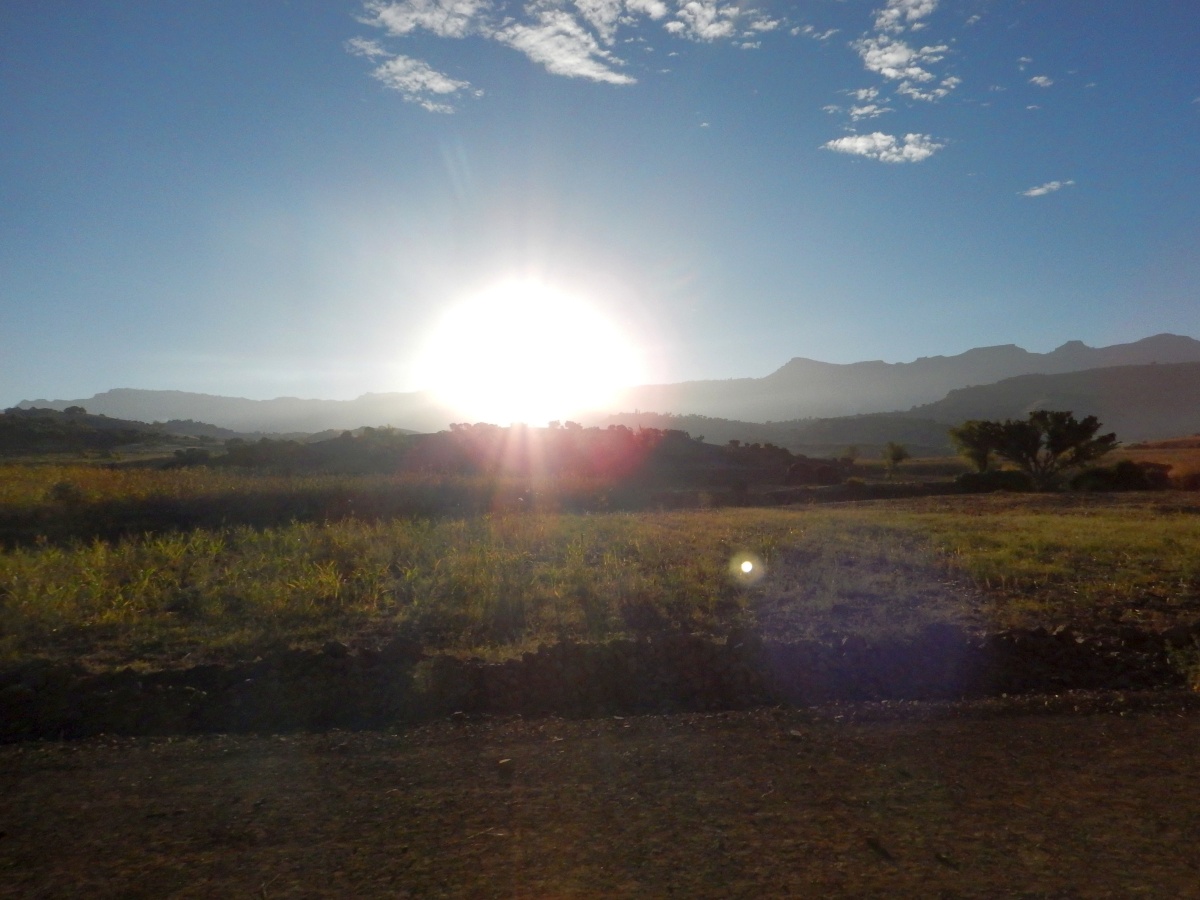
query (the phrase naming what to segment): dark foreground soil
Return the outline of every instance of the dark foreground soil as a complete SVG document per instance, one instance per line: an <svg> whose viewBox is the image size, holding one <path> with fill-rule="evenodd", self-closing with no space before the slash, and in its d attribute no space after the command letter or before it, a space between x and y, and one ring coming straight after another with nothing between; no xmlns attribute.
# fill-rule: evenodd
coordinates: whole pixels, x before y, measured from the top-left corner
<svg viewBox="0 0 1200 900"><path fill-rule="evenodd" d="M1147 694L1077 694L955 704L893 704L576 720L458 717L398 731L170 738L93 738L75 742L28 742L0 747L0 896L13 897L862 897L1200 897L1200 703L1195 695L1163 692Z"/></svg>

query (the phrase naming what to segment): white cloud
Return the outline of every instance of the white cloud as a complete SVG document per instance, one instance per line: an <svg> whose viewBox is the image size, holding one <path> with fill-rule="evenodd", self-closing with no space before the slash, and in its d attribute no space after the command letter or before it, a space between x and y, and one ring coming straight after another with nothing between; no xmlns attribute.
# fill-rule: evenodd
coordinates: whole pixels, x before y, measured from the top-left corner
<svg viewBox="0 0 1200 900"><path fill-rule="evenodd" d="M903 81L897 88L897 92L915 99L931 102L935 102L945 98L961 83L961 79L955 76L950 76L942 80L939 86L923 89L918 87L910 81Z"/></svg>
<svg viewBox="0 0 1200 900"><path fill-rule="evenodd" d="M1054 84L1054 80L1048 76L1041 75L1035 76L1029 79L1029 83L1033 84L1040 87L1046 88Z"/></svg>
<svg viewBox="0 0 1200 900"><path fill-rule="evenodd" d="M859 40L854 45L861 57L866 68L888 79L921 82L931 81L935 77L924 66L941 60L948 49L946 45L928 46L916 49L900 41L881 35Z"/></svg>
<svg viewBox="0 0 1200 900"><path fill-rule="evenodd" d="M850 91L850 96L861 102L867 102L875 100L879 95L879 90L873 87Z"/></svg>
<svg viewBox="0 0 1200 900"><path fill-rule="evenodd" d="M1026 110L1036 110L1041 109L1041 106L1036 104L1026 105Z"/></svg>
<svg viewBox="0 0 1200 900"><path fill-rule="evenodd" d="M591 25L605 43L611 44L614 38L617 26L623 10L622 0L574 0L574 5L583 19Z"/></svg>
<svg viewBox="0 0 1200 900"><path fill-rule="evenodd" d="M879 132L866 135L852 135L830 141L823 145L823 149L853 155L857 155L889 163L913 163L923 161L945 146L935 141L930 135L914 134L910 133L900 139L895 136Z"/></svg>
<svg viewBox="0 0 1200 900"><path fill-rule="evenodd" d="M716 0L687 0L680 5L675 19L664 26L669 32L685 36L698 41L710 42L716 40L731 37L736 31L735 22L741 11L735 6L719 7Z"/></svg>
<svg viewBox="0 0 1200 900"><path fill-rule="evenodd" d="M636 78L624 69L625 63L612 52L614 45L639 42L646 52L653 52L642 37L620 35L621 29L633 29L648 21L661 22L669 34L700 42L723 41L743 49L757 49L761 35L784 28L785 22L739 0L364 0L359 22L377 29L388 38L405 40L420 32L446 39L472 38L496 42L518 51L553 74L621 85L636 83ZM345 43L347 51L379 65L371 74L412 102L443 112L451 110L449 102L439 98L470 90L470 84L442 74L421 61L388 48L387 42L357 37ZM823 40L835 32L813 35Z"/></svg>
<svg viewBox="0 0 1200 900"><path fill-rule="evenodd" d="M628 12L632 14L642 14L654 20L660 19L664 17L668 14L669 10L666 4L660 0L626 0L625 6Z"/></svg>
<svg viewBox="0 0 1200 900"><path fill-rule="evenodd" d="M902 32L907 25L917 31L922 24L918 21L933 13L937 7L939 0L888 0L887 5L876 14L875 27L879 31L895 33Z"/></svg>
<svg viewBox="0 0 1200 900"><path fill-rule="evenodd" d="M793 27L789 33L794 36L804 35L819 41L826 41L841 31L840 29L832 28L825 31L818 31L811 25L805 25L802 27Z"/></svg>
<svg viewBox="0 0 1200 900"><path fill-rule="evenodd" d="M402 0L398 2L386 2L382 0L369 0L365 5L367 15L360 20L364 23L383 28L391 35L405 35L417 29L427 30L440 37L461 38L473 32L480 22L482 15L491 9L491 4L486 0Z"/></svg>
<svg viewBox="0 0 1200 900"><path fill-rule="evenodd" d="M1017 62L1019 71L1024 71L1027 65L1033 62L1033 58L1023 56L1018 58Z"/></svg>
<svg viewBox="0 0 1200 900"><path fill-rule="evenodd" d="M1033 188L1020 192L1021 195L1027 197L1038 197L1055 192L1065 187L1071 186L1076 183L1072 180L1061 181L1055 180Z"/></svg>
<svg viewBox="0 0 1200 900"><path fill-rule="evenodd" d="M618 60L600 46L596 39L569 14L559 9L545 9L539 15L536 24L511 24L495 32L493 36L496 40L518 50L553 74L616 84L633 84L636 79L611 68L610 63L621 64Z"/></svg>
<svg viewBox="0 0 1200 900"><path fill-rule="evenodd" d="M859 121L863 119L874 118L886 113L894 111L892 108L876 105L878 104L867 104L860 106L852 106L849 111L849 115L853 121Z"/></svg>
<svg viewBox="0 0 1200 900"><path fill-rule="evenodd" d="M968 26L972 26L978 23L982 18L982 16L978 14L974 14L964 21L964 25Z"/></svg>
<svg viewBox="0 0 1200 900"><path fill-rule="evenodd" d="M356 37L346 42L346 49L353 54L367 58L372 60L379 57L385 57L391 55L376 41Z"/></svg>
<svg viewBox="0 0 1200 900"><path fill-rule="evenodd" d="M398 91L407 101L415 103L432 112L449 113L454 112L454 107L445 101L463 92L472 93L476 96L482 95L482 91L471 91L469 82L457 80L435 70L422 61L403 56L395 56L374 69L371 75L389 88Z"/></svg>
<svg viewBox="0 0 1200 900"><path fill-rule="evenodd" d="M833 114L841 111L841 107L833 104L829 104L822 107L822 110L827 113Z"/></svg>

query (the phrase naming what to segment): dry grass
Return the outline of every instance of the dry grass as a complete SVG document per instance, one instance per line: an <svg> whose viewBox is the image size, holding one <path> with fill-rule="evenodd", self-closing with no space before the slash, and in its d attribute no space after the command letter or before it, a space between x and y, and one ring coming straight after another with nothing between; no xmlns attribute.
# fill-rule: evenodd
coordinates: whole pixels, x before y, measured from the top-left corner
<svg viewBox="0 0 1200 900"><path fill-rule="evenodd" d="M1118 622L1156 629L1200 619L1200 499L1193 494L1153 495L992 495L841 504L817 508L695 510L652 513L567 514L501 512L452 518L354 518L266 527L233 526L63 544L41 543L0 552L0 655L9 662L40 655L80 658L102 666L131 662L152 665L251 655L271 646L403 633L430 647L502 655L561 639L599 640L659 627L721 634L734 625L756 627L771 637L804 637L851 631L871 636L908 633L933 621L951 621L979 629L1062 624L1089 628ZM74 474L87 492L130 493L247 491L273 485L286 493L307 479L262 479L197 471L125 474L92 469ZM729 570L741 553L757 557L759 582L750 585ZM11 502L46 503L28 481L17 489L9 482ZM62 481L61 471L39 473L43 493Z"/></svg>
<svg viewBox="0 0 1200 900"><path fill-rule="evenodd" d="M1132 446L1115 451L1111 456L1112 461L1127 459L1137 462L1150 462L1171 465L1170 477L1177 483L1183 483L1188 477L1195 479L1200 478L1200 438L1194 437Z"/></svg>

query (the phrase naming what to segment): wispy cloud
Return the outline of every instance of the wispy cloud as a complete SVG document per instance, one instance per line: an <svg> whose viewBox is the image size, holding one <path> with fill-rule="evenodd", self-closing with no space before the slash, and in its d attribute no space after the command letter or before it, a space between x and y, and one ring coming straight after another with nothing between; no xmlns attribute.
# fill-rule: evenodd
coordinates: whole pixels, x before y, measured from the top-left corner
<svg viewBox="0 0 1200 900"><path fill-rule="evenodd" d="M955 76L950 76L943 79L939 85L925 88L919 87L911 82L907 81L902 82L897 88L898 93L912 98L929 102L935 102L946 97L961 83L961 79Z"/></svg>
<svg viewBox="0 0 1200 900"><path fill-rule="evenodd" d="M1043 88L1047 88L1054 84L1054 80L1048 76L1042 75L1038 75L1029 79L1029 83Z"/></svg>
<svg viewBox="0 0 1200 900"><path fill-rule="evenodd" d="M907 32L914 32L925 28L928 24L925 20L938 9L938 0L888 0L885 6L875 11L874 32L852 43L866 69L889 81L899 82L896 92L912 99L935 102L947 97L962 81L956 76L938 77L931 67L943 60L951 47L944 43L916 46L901 37Z"/></svg>
<svg viewBox="0 0 1200 900"><path fill-rule="evenodd" d="M793 36L803 35L822 42L828 40L840 32L840 29L832 28L822 31L817 30L810 24L792 28L790 32Z"/></svg>
<svg viewBox="0 0 1200 900"><path fill-rule="evenodd" d="M1073 180L1060 181L1056 180L1019 192L1022 196L1029 197L1038 197L1058 191L1064 188L1076 184Z"/></svg>
<svg viewBox="0 0 1200 900"><path fill-rule="evenodd" d="M823 145L823 149L846 154L861 156L889 163L914 163L923 161L942 148L945 144L935 141L930 135L909 133L901 139L896 136L879 132L861 135L852 135L829 141Z"/></svg>
<svg viewBox="0 0 1200 900"><path fill-rule="evenodd" d="M941 60L948 49L947 45L941 45L913 48L906 43L884 35L860 39L855 45L867 69L891 80L905 80L921 82L932 81L935 76L925 67Z"/></svg>
<svg viewBox="0 0 1200 900"><path fill-rule="evenodd" d="M551 74L625 86L637 81L613 47L630 43L634 39L622 38L619 32L651 21L671 36L699 42L726 41L745 50L759 49L762 35L782 29L786 23L750 5L718 0L529 0L517 0L364 0L360 23L380 30L387 38L404 40L421 31L443 39L475 38L494 41L521 53ZM381 41L358 37L346 43L350 52L379 64L371 74L410 101L437 112L453 111L453 98L473 92L469 83L441 74L422 61L388 49ZM814 36L824 39L834 32Z"/></svg>
<svg viewBox="0 0 1200 900"><path fill-rule="evenodd" d="M863 119L875 118L886 113L895 111L891 108L874 104L867 104L859 106L852 106L849 110L849 115L853 121L859 121Z"/></svg>
<svg viewBox="0 0 1200 900"><path fill-rule="evenodd" d="M390 89L398 91L407 101L417 104L431 112L450 113L454 111L453 105L447 101L461 94L481 96L483 91L473 90L469 82L458 80L435 70L422 61L396 54L372 70L372 76Z"/></svg>
<svg viewBox="0 0 1200 900"><path fill-rule="evenodd" d="M951 51L948 43L928 43L917 45L908 36L926 28L929 18L938 10L939 0L886 0L883 6L874 11L873 29L849 45L860 58L865 69L884 79L884 90L891 90L895 96L933 103L948 97L962 82L958 76L936 74L935 67ZM945 146L927 134L912 132L901 137L881 132L869 134L854 134L831 140L822 145L823 149L893 163L923 161ZM856 100L844 111L851 124L897 111L881 98L881 87L872 86L843 92ZM825 106L826 111L842 111L840 106Z"/></svg>
<svg viewBox="0 0 1200 900"><path fill-rule="evenodd" d="M560 10L545 10L533 24L513 24L496 32L495 39L520 51L533 61L542 65L552 74L582 78L615 84L631 84L636 81L633 77L615 70L613 64L620 64L619 60L599 45L596 39L571 16Z"/></svg>
<svg viewBox="0 0 1200 900"><path fill-rule="evenodd" d="M925 24L920 21L936 11L938 0L888 0L887 5L876 13L875 29L882 32L899 33L904 31L906 27L916 29Z"/></svg>
<svg viewBox="0 0 1200 900"><path fill-rule="evenodd" d="M670 33L684 36L696 41L709 42L730 37L735 34L737 27L736 22L741 10L734 6L719 6L716 0L687 0L678 9L675 19L664 26Z"/></svg>
<svg viewBox="0 0 1200 900"><path fill-rule="evenodd" d="M484 13L490 11L492 5L486 0L405 0L401 2L386 2L382 0L368 0L365 5L366 14L360 19L363 23L381 28L393 35L406 35L417 29L426 30L440 37L461 38L473 33L478 27Z"/></svg>

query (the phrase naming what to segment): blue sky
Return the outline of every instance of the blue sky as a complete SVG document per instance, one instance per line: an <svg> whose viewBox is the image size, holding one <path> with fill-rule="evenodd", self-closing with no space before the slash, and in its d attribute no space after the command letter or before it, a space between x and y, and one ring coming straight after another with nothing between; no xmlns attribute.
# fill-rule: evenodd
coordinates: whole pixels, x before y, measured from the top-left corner
<svg viewBox="0 0 1200 900"><path fill-rule="evenodd" d="M1200 15L1181 0L1034 2L1011 0L823 0L734 4L670 0L319 2L17 1L0 6L0 402L80 397L114 387L177 389L263 398L284 395L335 398L422 387L411 363L446 308L507 278L533 278L599 306L639 343L650 380L762 376L798 355L835 362L900 361L1005 342L1044 352L1072 338L1101 346L1167 331L1200 337Z"/></svg>

